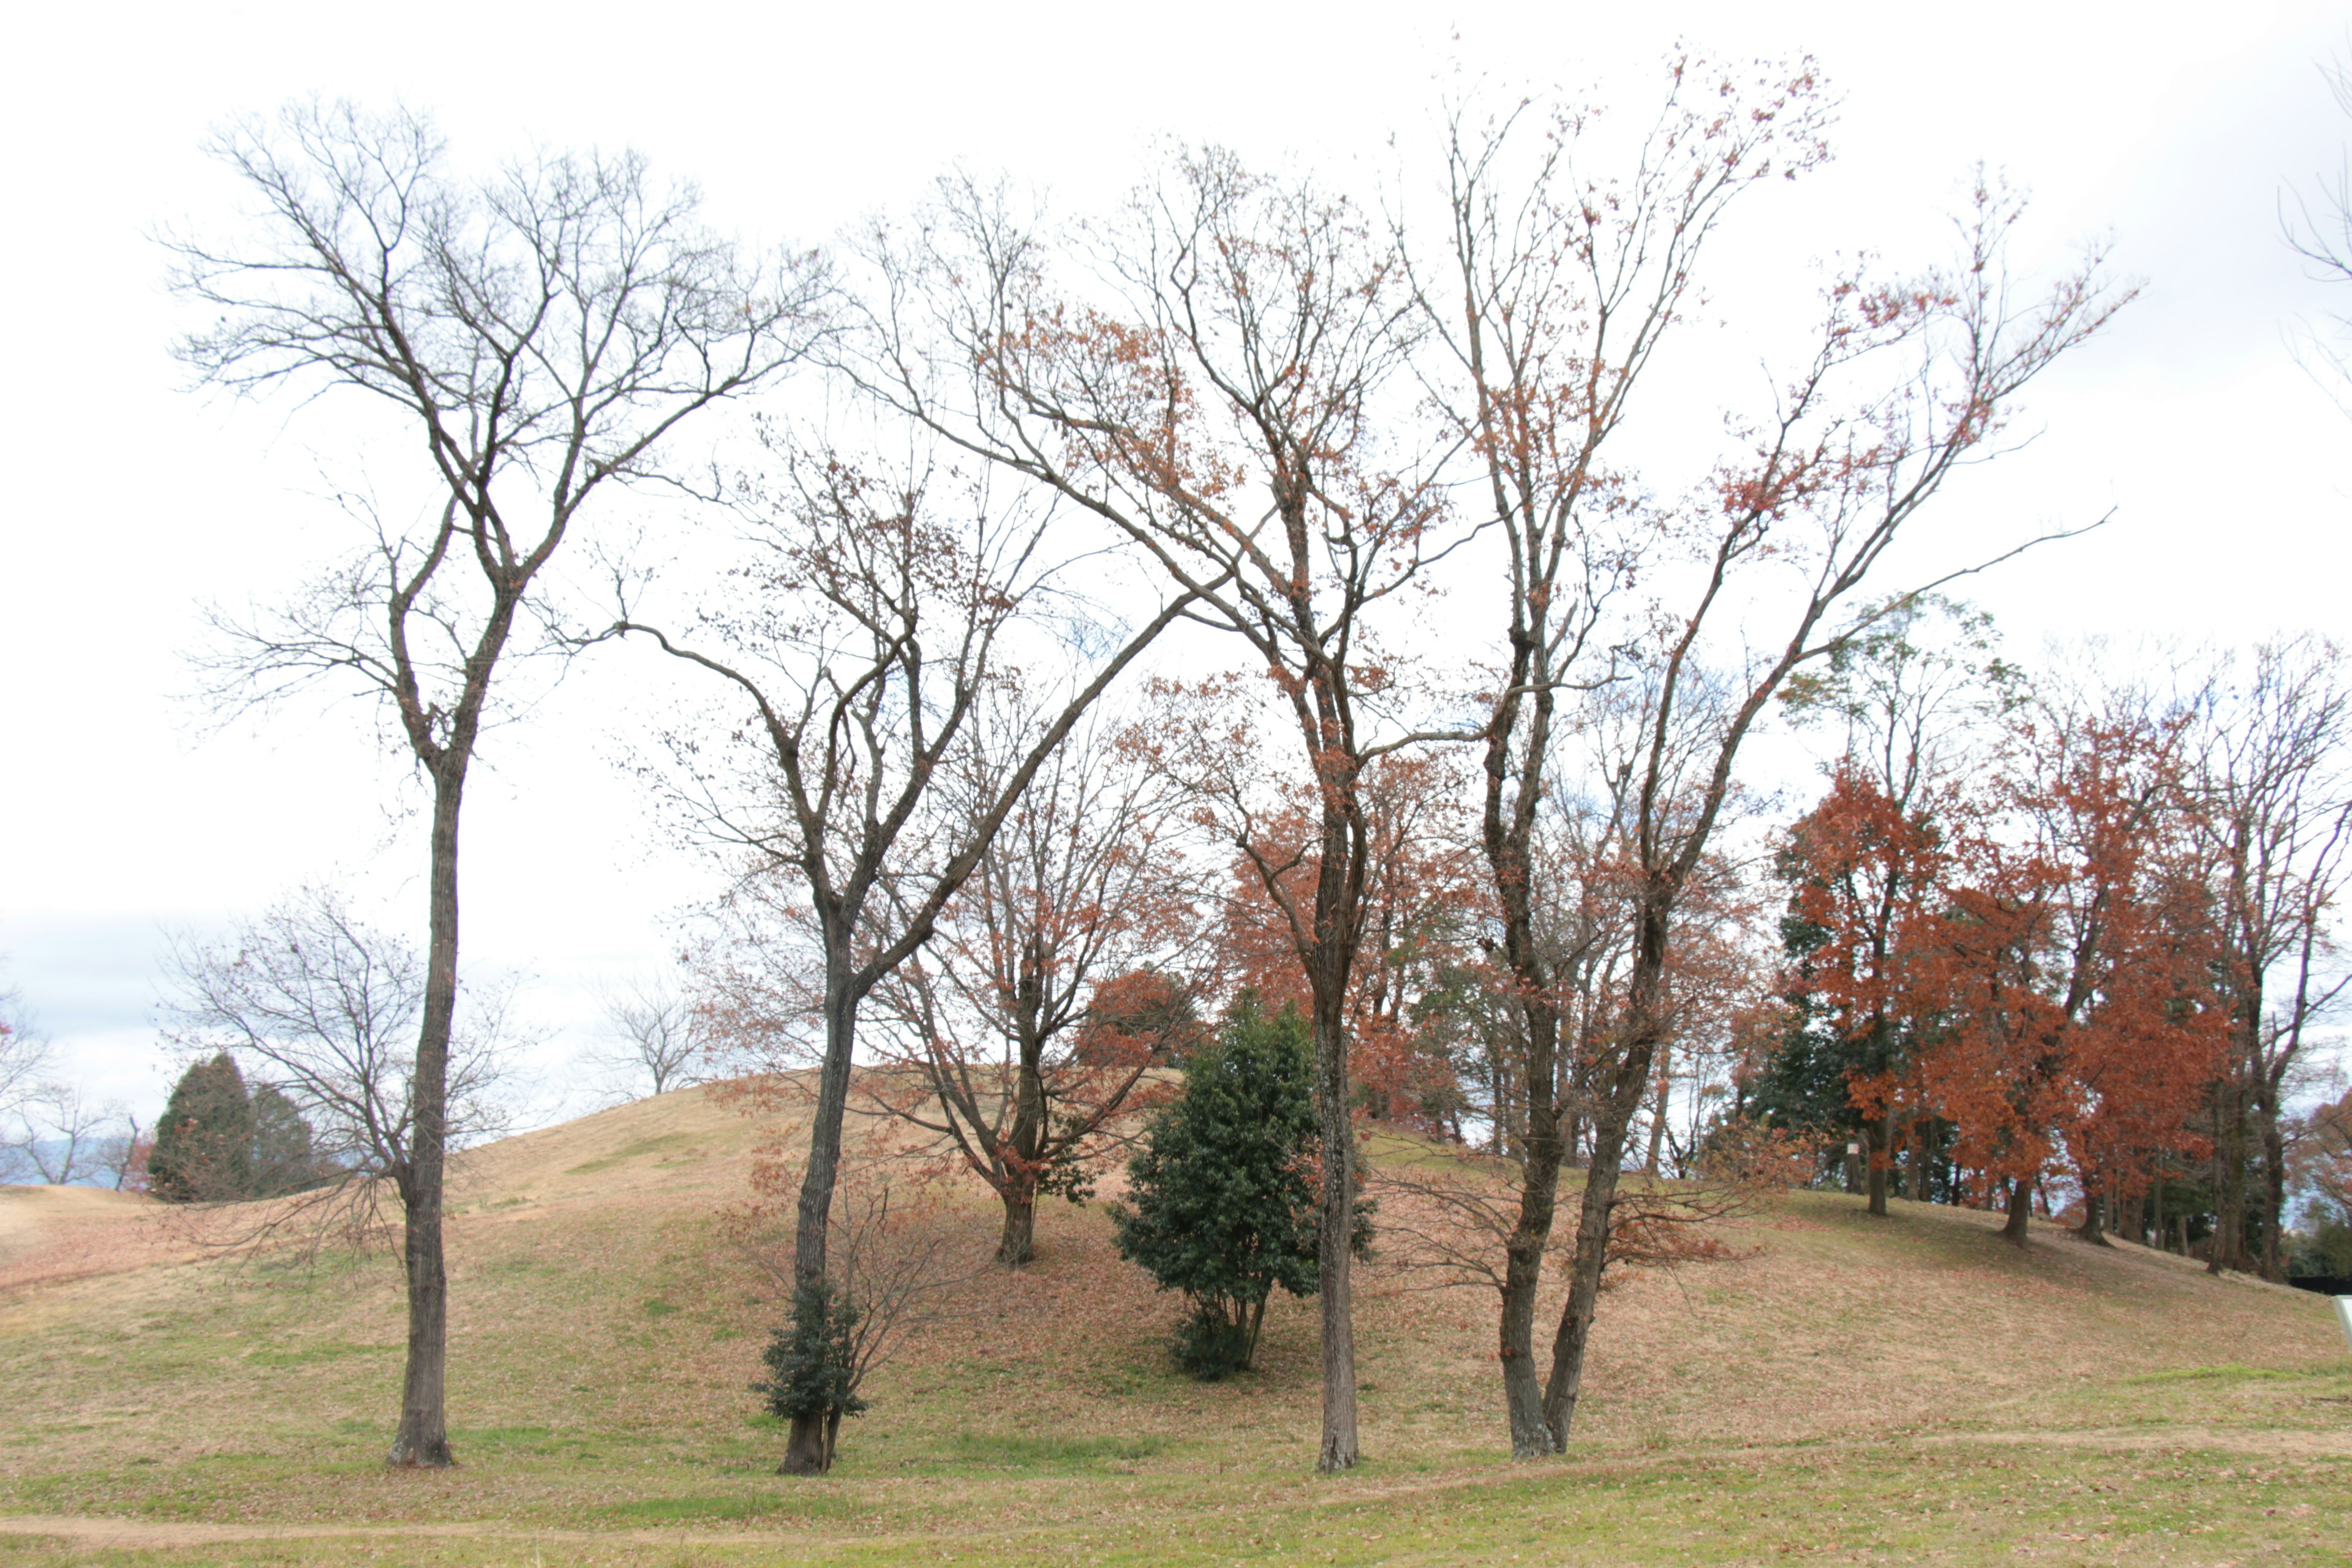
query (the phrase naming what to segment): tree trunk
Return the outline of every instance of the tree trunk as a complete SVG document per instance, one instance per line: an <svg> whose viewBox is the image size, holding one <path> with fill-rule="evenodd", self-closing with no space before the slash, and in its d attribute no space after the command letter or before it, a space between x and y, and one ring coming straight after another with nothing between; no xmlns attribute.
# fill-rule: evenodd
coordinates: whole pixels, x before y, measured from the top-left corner
<svg viewBox="0 0 2352 1568"><path fill-rule="evenodd" d="M1668 947L1672 889L1653 885L1644 895L1633 967L1629 976L1623 1057L1613 1065L1608 1092L1598 1095L1591 1122L1591 1143L1566 1304L1555 1336L1551 1367L1545 1392L1545 1415L1556 1445L1563 1448L1572 1426L1602 1273L1606 1267L1612 1215L1631 1121L1647 1087L1651 1068L1665 1030L1661 1020L1662 988Z"/></svg>
<svg viewBox="0 0 2352 1568"><path fill-rule="evenodd" d="M1559 1451L1546 1414L1533 1352L1533 1324L1546 1248L1556 1220L1558 1180L1565 1156L1559 1089L1560 1010L1553 988L1553 973L1534 935L1535 870L1532 854L1533 806L1527 797L1506 804L1511 772L1510 732L1520 699L1507 699L1486 748L1482 844L1503 918L1502 948L1517 987L1526 1049L1515 1064L1525 1072L1524 1112L1512 1152L1521 1160L1518 1213L1505 1244L1506 1260L1496 1333L1513 1458L1531 1458ZM1528 752L1539 771L1548 739L1553 694L1539 684L1530 699ZM1515 632L1514 691L1525 681L1538 647L1538 638Z"/></svg>
<svg viewBox="0 0 2352 1568"><path fill-rule="evenodd" d="M2084 1217L2077 1233L2079 1238L2089 1244L2101 1247L2110 1247L2104 1222L2104 1212L2106 1197L2086 1182L2084 1194Z"/></svg>
<svg viewBox="0 0 2352 1568"><path fill-rule="evenodd" d="M410 1089L412 1118L408 1168L399 1188L404 1209L404 1259L407 1295L408 1339L400 1422L387 1462L404 1468L447 1468L455 1463L447 1438L446 1408L447 1287L442 1228L446 1166L447 1064L456 1001L458 942L457 830L467 761L461 752L433 772L435 795L430 843L428 961L423 1016Z"/></svg>
<svg viewBox="0 0 2352 1568"><path fill-rule="evenodd" d="M995 1262L1008 1268L1018 1268L1034 1260L1034 1194L1027 1191L1008 1188L1002 1194L1003 1218Z"/></svg>
<svg viewBox="0 0 2352 1568"><path fill-rule="evenodd" d="M1572 1426L1602 1273L1606 1266L1611 1218L1622 1163L1632 1105L1605 1103L1591 1122L1591 1144L1580 1210L1577 1237L1570 1267L1569 1296L1556 1333L1543 1409L1555 1449L1563 1449ZM1636 1085L1647 1077L1644 1070L1635 1075Z"/></svg>
<svg viewBox="0 0 2352 1568"><path fill-rule="evenodd" d="M1042 1076L1043 1034L1039 1024L1043 1000L1042 961L1034 957L1035 939L1032 937L1033 960L1024 965L1017 1006L1018 1058L1015 1075L1013 1112L1007 1140L1018 1165L1008 1172L1009 1183L1003 1194L1004 1218L995 1261L1005 1268L1021 1268L1034 1259L1034 1229L1036 1185L1047 1129Z"/></svg>
<svg viewBox="0 0 2352 1568"><path fill-rule="evenodd" d="M2032 1197L2032 1184L2021 1179L2012 1179L2008 1203L2006 1222L2000 1233L2003 1238L2021 1247L2027 1247Z"/></svg>
<svg viewBox="0 0 2352 1568"><path fill-rule="evenodd" d="M2262 1278L2275 1282L2284 1282L2287 1274L2282 1237L2286 1184L2285 1157L2276 1088L2265 1073L2258 1082L2255 1106L2263 1154L2263 1177L2256 1215L2263 1236L2259 1264Z"/></svg>
<svg viewBox="0 0 2352 1568"><path fill-rule="evenodd" d="M1243 1364L1243 1371L1255 1370L1255 1358L1261 1333L1263 1321L1268 1297L1261 1295L1253 1306L1247 1321Z"/></svg>
<svg viewBox="0 0 2352 1568"><path fill-rule="evenodd" d="M1670 1097L1671 1077L1671 1045L1662 1045L1658 1053L1655 1092L1652 1101L1651 1117L1643 1170L1647 1176L1654 1178L1660 1174L1659 1166Z"/></svg>
<svg viewBox="0 0 2352 1568"><path fill-rule="evenodd" d="M1894 1112L1891 1108L1864 1122L1865 1140L1867 1214L1885 1218L1888 1213L1888 1189L1892 1168L1891 1147Z"/></svg>
<svg viewBox="0 0 2352 1568"><path fill-rule="evenodd" d="M1555 1220L1558 1180L1563 1154L1557 1102L1549 1091L1558 1022L1555 1009L1531 999L1525 1007L1530 1039L1530 1083L1540 1078L1545 1089L1530 1094L1526 1158L1521 1173L1519 1214L1506 1244L1506 1267L1498 1328L1499 1351L1513 1457L1526 1459L1558 1452L1560 1446L1545 1411L1543 1390L1535 1369L1531 1333L1545 1249Z"/></svg>
<svg viewBox="0 0 2352 1568"><path fill-rule="evenodd" d="M1323 1395L1323 1434L1317 1468L1326 1474L1351 1468L1360 1460L1357 1388L1352 1326L1352 1243L1354 1227L1353 1131L1349 1100L1346 1043L1339 1011L1342 1000L1339 986L1315 997L1315 1032L1318 1110L1323 1147L1322 1190L1318 1237Z"/></svg>
<svg viewBox="0 0 2352 1568"><path fill-rule="evenodd" d="M845 932L839 942L829 930L824 1012L826 1047L820 1075L818 1100L812 1121L808 1157L798 1203L794 1250L795 1292L823 1286L826 1280L830 1206L837 1180L845 1110L853 1058L857 997L852 988ZM793 1418L781 1474L818 1475L828 1471L839 1418L836 1413L800 1415Z"/></svg>
<svg viewBox="0 0 2352 1568"><path fill-rule="evenodd" d="M2214 1274L2243 1265L2243 1235L2246 1198L2244 1175L2247 1150L2246 1107L2241 1083L2232 1080L2234 1073L2217 1087L2217 1131L2213 1159L2216 1164L2216 1228L2209 1247L2208 1272Z"/></svg>

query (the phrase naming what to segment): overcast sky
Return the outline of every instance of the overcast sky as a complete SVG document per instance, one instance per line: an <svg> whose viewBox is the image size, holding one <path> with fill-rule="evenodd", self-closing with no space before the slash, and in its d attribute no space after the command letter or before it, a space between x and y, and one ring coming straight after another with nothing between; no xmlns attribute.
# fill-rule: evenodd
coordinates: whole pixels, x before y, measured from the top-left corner
<svg viewBox="0 0 2352 1568"><path fill-rule="evenodd" d="M224 731L186 699L200 605L267 599L347 540L313 492L336 462L331 422L191 395L166 347L185 319L160 288L159 224L217 225L235 195L199 148L224 119L314 93L432 110L464 161L485 162L528 144L631 146L701 184L719 221L761 238L821 243L866 213L910 203L951 163L1044 184L1065 210L1101 205L1137 179L1158 136L1214 141L1369 185L1406 165L1445 92L1565 84L1635 112L1653 103L1658 62L1677 35L1720 58L1814 54L1843 104L1832 167L1750 220L1715 262L1727 310L1804 253L1928 257L1979 160L2034 192L2030 233L2049 256L2106 234L2144 298L2034 394L2032 446L1961 495L1948 525L1990 537L2115 512L2107 530L2025 561L1973 590L2021 645L2088 630L2242 642L2287 627L2341 633L2350 425L2293 359L2287 330L2332 306L2280 240L2281 194L2338 166L2348 133L2316 68L2352 47L2336 6L1612 5L1045 6L41 6L12 23L0 90L12 174L0 274L15 304L1 394L13 462L0 522L0 969L85 1081L152 1114L174 1066L152 1032L162 931L217 927L304 880L341 879L388 917L422 926L421 847L403 814L419 797L360 709L297 708ZM526 1002L553 1032L543 1064L583 1043L593 976L657 961L677 912L711 888L711 868L665 840L625 771L608 674L591 669L550 698L469 788L465 883L467 961L535 975Z"/></svg>

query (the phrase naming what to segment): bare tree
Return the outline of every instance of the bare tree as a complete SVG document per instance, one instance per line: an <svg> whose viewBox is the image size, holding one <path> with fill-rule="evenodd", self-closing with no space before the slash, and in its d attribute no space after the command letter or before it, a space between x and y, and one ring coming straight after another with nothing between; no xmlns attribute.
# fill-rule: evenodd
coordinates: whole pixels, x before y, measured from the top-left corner
<svg viewBox="0 0 2352 1568"><path fill-rule="evenodd" d="M2202 690L2190 820L2204 831L2229 958L2224 994L2232 1019L2231 1065L2214 1089L2216 1233L2208 1263L2212 1269L2252 1267L2274 1280L2286 1277L2283 1237L2288 1182L2286 1106L2311 1045L2352 984L2344 968L2336 935L2338 903L2352 875L2352 692L2344 684L2342 655L2332 644L2305 636L2253 648L2242 674L2225 668ZM2261 1256L2245 1257L2245 1223L2250 1206L2260 1221ZM2248 1192L2248 1170L2259 1155L2260 1192Z"/></svg>
<svg viewBox="0 0 2352 1568"><path fill-rule="evenodd" d="M2316 281L2339 286L2352 284L2352 160L2339 152L2335 171L2321 177L2315 191L2291 190L2282 195L2280 216L2286 240L2304 259L2308 272ZM2304 366L2347 414L2352 412L2352 310L2330 311L2324 325L2300 323L2294 332L2294 345ZM2352 68L2340 58L2319 68L2340 110L2352 118Z"/></svg>
<svg viewBox="0 0 2352 1568"><path fill-rule="evenodd" d="M341 1217L352 1231L373 1230L378 1184L388 1184L407 1209L421 1165L415 1071L419 1020L428 1002L427 968L411 942L359 921L332 890L309 887L215 942L178 937L166 962L171 995L165 1005L183 1044L202 1050L226 1048L266 1066L268 1079L311 1127L313 1177L330 1178L310 1190L299 1212ZM507 1120L490 1094L498 1075L498 1045L506 1029L504 993L466 987L453 1021L444 1082L441 1154L504 1128ZM273 1228L290 1215L272 1215Z"/></svg>
<svg viewBox="0 0 2352 1568"><path fill-rule="evenodd" d="M1628 843L1635 880L1635 941L1620 1027L1595 1069L1592 1138L1567 1303L1555 1339L1543 1409L1556 1442L1565 1443L1580 1387L1626 1137L1672 1016L1667 983L1677 910L1704 864L1730 799L1738 755L1769 701L1791 674L1866 631L1892 608L1980 566L1970 566L1874 604L1862 596L1888 551L1961 464L1986 455L2022 387L2057 358L2101 327L2121 302L2104 288L2096 257L2024 303L2004 258L2014 203L1980 191L1955 268L1897 285L1842 284L1831 290L1815 352L1755 426L1748 452L1695 495L1677 521L1688 527L1689 595L1679 611L1660 605L1635 654L1645 668L1646 731L1635 759ZM1760 597L1739 628L1743 651L1709 668L1718 623L1751 595Z"/></svg>
<svg viewBox="0 0 2352 1568"><path fill-rule="evenodd" d="M12 988L0 992L0 1117L16 1110L34 1089L49 1063L51 1049L49 1040L34 1027L23 1009L19 994Z"/></svg>
<svg viewBox="0 0 2352 1568"><path fill-rule="evenodd" d="M978 490L943 501L929 493L935 475L870 476L834 455L786 455L787 491L757 521L761 561L742 573L740 600L710 619L702 647L623 615L611 636L640 636L719 680L751 710L732 795L698 759L704 735L675 738L695 809L718 838L748 858L730 905L741 962L717 980L740 1025L763 1014L788 1028L811 1013L821 1021L820 1073L795 1233L802 1300L817 1300L826 1287L829 1226L861 1003L924 943L1040 769L1112 682L1192 600L1182 593L1088 665L1082 658L1061 691L1038 702L1039 728L1003 760L1007 770L950 802L942 788L983 695L1013 677L1023 638L1041 635L1039 609L1055 595L1057 563L1046 554L1052 508ZM795 1416L784 1468L789 1474L823 1474L833 1454L824 1421Z"/></svg>
<svg viewBox="0 0 2352 1568"><path fill-rule="evenodd" d="M947 1142L960 1162L996 1192L1005 1210L996 1261L1014 1268L1033 1261L1035 1205L1042 1194L1084 1195L1097 1163L1119 1142L1115 1129L1150 1068L1184 1047L1192 970L1204 955L1199 870L1181 851L1183 800L1097 725L1086 726L1048 760L987 847L963 889L943 908L934 940L877 989L879 1071L868 1078L869 1096L887 1112ZM959 768L970 810L985 809L1018 751L1043 722L1015 694L987 705Z"/></svg>
<svg viewBox="0 0 2352 1568"><path fill-rule="evenodd" d="M115 1130L128 1119L120 1103L99 1104L76 1084L45 1080L22 1097L15 1148L43 1182L54 1185L80 1184L110 1167L123 1139Z"/></svg>
<svg viewBox="0 0 2352 1568"><path fill-rule="evenodd" d="M654 1096L697 1081L707 1054L696 1000L661 978L636 974L626 979L602 996L604 1019L610 1045L593 1059L618 1071L629 1081L632 1091L639 1082L649 1081Z"/></svg>
<svg viewBox="0 0 2352 1568"><path fill-rule="evenodd" d="M441 139L425 118L313 104L232 128L213 149L259 205L247 236L228 242L173 236L175 290L215 318L178 347L205 384L245 393L349 388L366 395L416 447L432 500L415 527L376 517L370 545L277 615L218 624L228 643L216 666L223 693L259 700L320 680L383 701L431 790L429 952L408 1111L414 1124L404 1202L410 1340L393 1464L436 1467L451 1463L445 1415L446 1285L441 1235L450 1040L457 989L459 816L464 787L519 619L541 605L541 576L593 500L655 473L659 451L687 420L772 379L807 350L823 290L820 268L806 256L754 264L698 226L693 189L656 184L642 159L540 153L477 182L449 173Z"/></svg>
<svg viewBox="0 0 2352 1568"><path fill-rule="evenodd" d="M1444 355L1434 373L1442 406L1483 469L1477 495L1507 552L1508 636L1486 717L1482 844L1499 913L1500 949L1524 1027L1525 1144L1520 1209L1501 1281L1500 1354L1515 1455L1555 1452L1562 1436L1547 1418L1532 1355L1533 1314L1566 1147L1558 1093L1562 1013L1580 962L1603 956L1592 941L1612 923L1588 919L1563 973L1537 930L1548 865L1537 851L1565 689L1612 678L1609 663L1582 668L1608 605L1648 552L1637 486L1606 461L1611 441L1635 406L1645 372L1682 315L1703 251L1733 202L1760 179L1800 173L1821 159L1824 111L1808 66L1743 92L1693 60L1674 61L1666 101L1622 183L1584 174L1578 162L1584 116L1560 107L1530 130L1538 112L1525 106L1481 130L1455 110L1446 147L1451 250L1441 271L1422 279L1421 300Z"/></svg>
<svg viewBox="0 0 2352 1568"><path fill-rule="evenodd" d="M1117 224L1082 233L1058 256L992 193L951 184L938 212L911 235L880 237L871 257L882 279L854 373L868 388L961 447L1050 489L1123 534L1199 605L1192 616L1240 637L1265 683L1242 700L1278 714L1286 772L1314 802L1303 833L1265 831L1293 803L1269 785L1269 753L1214 773L1171 758L1280 910L1311 992L1324 1149L1320 1227L1323 1426L1318 1468L1341 1470L1359 1460L1351 1286L1355 1164L1343 1011L1361 933L1370 841L1358 781L1377 757L1415 738L1396 714L1403 700L1398 651L1378 638L1383 610L1405 617L1445 510L1430 454L1381 440L1404 365L1416 332L1398 256L1352 204L1303 183L1268 179L1213 148L1182 157Z"/></svg>
<svg viewBox="0 0 2352 1568"><path fill-rule="evenodd" d="M1895 285L1850 279L1832 289L1815 353L1744 433L1752 450L1726 463L1679 508L1653 508L1642 479L1605 458L1663 342L1684 314L1702 253L1732 202L1766 175L1794 174L1820 161L1827 113L1809 61L1749 84L1686 58L1671 61L1668 100L1623 180L1591 178L1577 166L1584 117L1571 110L1552 115L1530 157L1518 113L1475 132L1457 114L1449 143L1451 256L1423 293L1450 362L1432 379L1482 467L1483 499L1507 547L1506 648L1484 731L1487 773L1485 841L1528 1047L1528 1156L1503 1282L1502 1360L1515 1453L1557 1452L1568 1436L1628 1140L1673 1025L1671 978L1679 910L1708 861L1746 737L1781 683L1874 622L1856 596L1896 536L1959 464L1983 449L2014 394L2050 360L2097 327L2110 310L2087 268L2023 310L2011 301L2000 248L2014 209L1986 195L1967 229L1960 269ZM1545 1379L1535 1374L1531 1317L1565 1145L1554 1089L1563 983L1535 929L1546 868L1532 852L1548 793L1559 690L1617 673L1578 664L1604 641L1622 660L1643 724L1600 793L1611 798L1631 936L1607 1027L1579 1068L1588 1094L1590 1153L1566 1305ZM1716 654L1716 623L1740 616L1768 653ZM1654 600L1604 621L1638 565ZM1760 609L1785 617L1786 633L1759 633ZM1871 391L1870 368L1901 354L1898 367ZM1800 589L1786 611L1774 597L1792 578Z"/></svg>

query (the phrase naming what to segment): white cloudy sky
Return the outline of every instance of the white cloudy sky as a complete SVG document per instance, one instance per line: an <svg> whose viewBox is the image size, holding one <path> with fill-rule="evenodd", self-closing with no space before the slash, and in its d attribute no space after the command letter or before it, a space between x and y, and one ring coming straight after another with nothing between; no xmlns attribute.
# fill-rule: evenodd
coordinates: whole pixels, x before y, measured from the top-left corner
<svg viewBox="0 0 2352 1568"><path fill-rule="evenodd" d="M2284 626L2341 631L2350 425L2293 361L2286 330L2331 305L2279 239L2281 191L2338 165L2349 132L2315 68L2352 46L2337 7L2243 0L2239 5L1610 4L1066 5L453 5L432 0L387 9L267 5L43 6L12 23L0 79L12 216L0 266L13 310L1 395L13 461L0 512L0 970L89 1082L152 1110L169 1081L152 1028L161 931L215 925L305 879L343 879L392 917L422 914L408 788L358 710L284 710L263 725L211 731L185 698L201 603L266 598L326 554L338 536L310 490L334 458L331 425L192 397L165 349L181 318L161 288L155 226L219 214L231 195L198 144L223 118L316 92L431 109L463 156L488 159L526 143L632 145L702 184L722 221L766 237L821 241L870 210L909 202L949 163L1009 170L1082 208L1127 186L1157 135L1213 140L1361 180L1394 168L1451 83L1590 85L1629 109L1647 102L1657 60L1678 35L1719 56L1815 54L1843 103L1834 166L1734 237L1747 253L1717 257L1728 299L1806 249L1921 254L1979 159L2036 193L2032 232L2053 250L2106 232L2145 297L2037 394L2034 445L1960 498L1956 527L2003 538L2026 523L2116 513L2109 530L2018 565L1976 591L2020 639L2094 630L2242 641ZM656 958L674 913L709 888L709 868L664 842L622 771L608 678L593 671L550 698L470 791L465 892L470 960L530 972L551 1064L583 1039L593 976Z"/></svg>

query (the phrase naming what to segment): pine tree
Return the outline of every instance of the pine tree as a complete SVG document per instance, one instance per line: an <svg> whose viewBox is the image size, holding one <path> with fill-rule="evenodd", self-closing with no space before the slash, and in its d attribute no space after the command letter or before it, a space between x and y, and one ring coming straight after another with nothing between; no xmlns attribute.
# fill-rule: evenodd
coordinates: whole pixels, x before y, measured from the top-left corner
<svg viewBox="0 0 2352 1568"><path fill-rule="evenodd" d="M253 1087L250 1099L253 1132L246 1195L259 1199L316 1188L333 1174L333 1169L316 1147L313 1130L294 1101L273 1085L263 1082Z"/></svg>
<svg viewBox="0 0 2352 1568"><path fill-rule="evenodd" d="M158 1125L148 1162L149 1187L155 1195L173 1203L234 1201L250 1195L256 1126L252 1100L234 1059L225 1051L191 1065L175 1086Z"/></svg>

